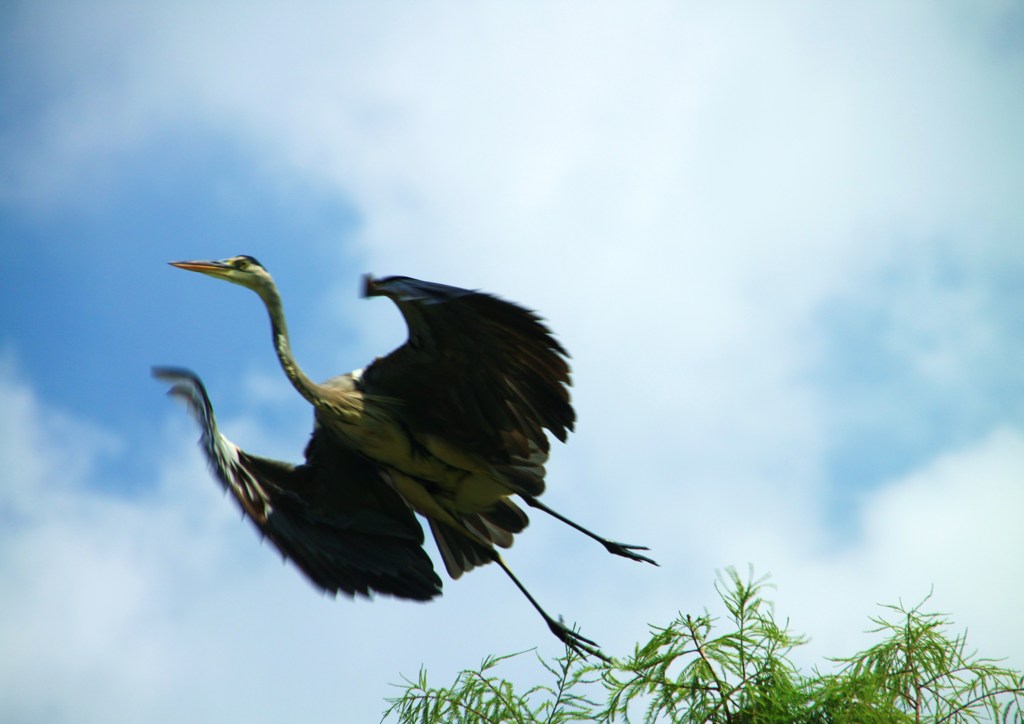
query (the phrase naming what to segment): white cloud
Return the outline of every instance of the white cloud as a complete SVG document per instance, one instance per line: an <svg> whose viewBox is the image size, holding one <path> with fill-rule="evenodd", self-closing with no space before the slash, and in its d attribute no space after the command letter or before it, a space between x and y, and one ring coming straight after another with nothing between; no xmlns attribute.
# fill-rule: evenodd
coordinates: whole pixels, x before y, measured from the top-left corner
<svg viewBox="0 0 1024 724"><path fill-rule="evenodd" d="M924 610L948 613L955 624L949 635L968 631L970 649L992 658L1007 657L1009 666L1024 666L1024 630L1018 625L1018 603L1024 595L1024 584L1017 574L1024 533L1017 521L1024 502L1024 430L1001 427L964 448L940 454L912 472L864 496L854 515L860 522L857 543L839 550L829 548L814 556L800 555L776 569L782 611L791 616L796 627L815 636L811 650L816 656L835 655L845 647L848 654L873 642L869 637L852 635L870 628L866 616L882 613L874 605L898 602L914 606L934 591Z"/></svg>
<svg viewBox="0 0 1024 724"><path fill-rule="evenodd" d="M831 655L852 651L874 603L921 596L935 582L936 600L993 646L1022 640L1006 603L1019 599L1006 550L1014 549L1009 500L1020 496L1020 436L1010 428L963 450L941 452L864 498L861 538L846 543L828 529L829 457L851 422L817 375L829 354L818 314L832 300L870 308L881 278L901 291L885 299L885 338L941 393L971 404L972 385L1009 344L992 320L991 290L974 262L1019 264L1024 215L1015 195L1024 185L1024 104L1021 56L992 42L1002 16L950 5L878 3L844 7L652 3L616 4L280 6L121 9L79 6L36 24L36 63L53 87L67 85L22 144L6 144L14 173L3 195L43 205L79 198L127 154L171 128L202 126L249 145L283 183L312 179L354 200L365 223L354 243L368 268L487 288L542 310L574 355L579 432L551 463L549 503L598 530L651 546L665 567L656 571L601 558L602 552L539 516L508 558L542 599L578 618L610 650L624 650L651 624L708 604L712 568L748 562L777 574L780 606ZM60 621L67 651L31 650L27 671L79 672L96 657L109 681L133 682L137 711L226 712L214 686L243 679L250 695L272 687L270 660L287 671L296 698L355 674L358 661L375 688L426 661L431 670L472 664L486 652L514 650L537 640L537 622L496 571L481 571L449 587L445 601L425 608L391 603L323 605L236 527L178 425L153 499L118 501L90 491L90 462L109 435L52 433L58 413L40 406L26 385L6 386L7 454L22 483L4 493L27 513L25 534L2 548L23 592L9 603L36 638ZM336 304L358 326L367 360L398 341L399 319L386 303ZM224 427L253 451L279 451L267 432L243 418ZM954 290L916 268L936 250L965 277ZM899 395L857 411L885 430ZM256 372L245 383L258 404L285 405ZM182 679L199 688L193 703L167 704ZM145 667L100 651L100 641L126 647ZM380 660L364 664L376 649L366 629L389 633ZM58 596L45 581L68 580L73 595ZM23 692L25 712L42 706ZM338 280L348 300L353 280Z"/></svg>

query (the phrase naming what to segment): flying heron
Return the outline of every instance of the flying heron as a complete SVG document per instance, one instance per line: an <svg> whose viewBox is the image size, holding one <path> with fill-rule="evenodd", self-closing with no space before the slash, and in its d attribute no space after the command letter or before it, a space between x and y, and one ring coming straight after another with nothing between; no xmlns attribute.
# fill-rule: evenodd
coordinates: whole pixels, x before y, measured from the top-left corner
<svg viewBox="0 0 1024 724"><path fill-rule="evenodd" d="M316 455L330 449L331 469L313 476L341 487L353 486L346 464L358 468L358 479L396 491L411 508L426 518L450 577L455 578L479 565L494 562L507 574L560 640L579 653L603 656L594 642L549 616L514 574L494 546L507 548L528 523L527 515L510 499L514 495L600 542L610 553L654 564L653 560L637 552L647 547L622 544L600 537L541 503L549 444L545 429L564 443L576 420L569 398L568 354L534 312L489 294L398 276L379 279L364 276L363 296L386 296L397 304L410 332L406 343L364 368L316 384L299 368L292 354L280 295L269 272L251 256L242 255L219 261L178 261L170 264L247 287L259 295L268 311L275 350L284 372L298 392L315 408L314 436L307 451L307 465L316 468ZM178 393L195 401L198 379ZM248 476L260 480L267 466L246 470ZM205 448L216 471L221 469L208 443Z"/></svg>

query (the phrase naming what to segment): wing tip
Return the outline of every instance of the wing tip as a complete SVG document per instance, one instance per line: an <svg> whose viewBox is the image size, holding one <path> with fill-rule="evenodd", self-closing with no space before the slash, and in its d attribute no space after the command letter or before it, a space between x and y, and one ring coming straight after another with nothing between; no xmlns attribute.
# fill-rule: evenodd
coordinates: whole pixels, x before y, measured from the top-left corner
<svg viewBox="0 0 1024 724"><path fill-rule="evenodd" d="M377 281L371 273L367 272L362 275L362 297L365 298L379 295L379 291L377 291Z"/></svg>

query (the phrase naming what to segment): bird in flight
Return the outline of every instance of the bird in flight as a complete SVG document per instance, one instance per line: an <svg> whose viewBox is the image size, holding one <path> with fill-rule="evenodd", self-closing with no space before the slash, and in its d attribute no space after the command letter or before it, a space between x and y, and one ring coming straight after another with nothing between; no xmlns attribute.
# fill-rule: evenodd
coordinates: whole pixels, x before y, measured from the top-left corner
<svg viewBox="0 0 1024 724"><path fill-rule="evenodd" d="M396 303L407 323L408 341L364 368L315 384L298 366L292 354L280 295L270 274L253 257L242 255L219 261L171 261L171 265L248 287L260 296L269 314L274 346L282 368L294 387L315 409L313 433L302 465L295 466L247 454L218 433L210 401L199 378L185 369L155 368L154 375L174 383L169 393L186 401L203 430L202 447L215 473L259 529L321 589L349 594L376 592L423 601L439 594L442 586L422 548L423 534L411 510L426 518L449 576L455 578L479 565L495 563L507 574L559 639L577 653L605 658L595 643L549 615L509 568L495 547L508 548L529 519L512 497L551 515L601 543L612 554L657 565L641 553L647 547L621 544L599 536L540 502L550 445L545 430L564 443L576 420L569 396L568 354L535 313L490 294L398 276L376 279L364 276L363 296L386 296Z"/></svg>

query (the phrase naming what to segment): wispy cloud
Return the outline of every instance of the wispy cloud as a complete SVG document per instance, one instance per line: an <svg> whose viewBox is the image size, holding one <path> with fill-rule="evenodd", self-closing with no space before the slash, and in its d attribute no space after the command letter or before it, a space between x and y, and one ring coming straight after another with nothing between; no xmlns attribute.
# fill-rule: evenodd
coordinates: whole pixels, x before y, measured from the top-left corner
<svg viewBox="0 0 1024 724"><path fill-rule="evenodd" d="M283 283L298 350L333 372L361 365L401 341L401 319L386 302L356 300L353 266L482 287L540 309L573 354L579 432L553 456L546 500L603 532L654 548L662 570L623 565L549 521L536 519L508 557L540 597L614 651L624 650L652 624L709 603L713 568L749 562L778 577L780 607L831 656L853 650L873 604L927 593L976 633L986 655L1016 654L1024 636L1006 603L1021 598L1010 551L1021 545L1008 511L1019 510L1024 382L1017 370L1024 210L1016 198L1024 184L1024 55L1006 38L1022 26L1011 7L872 3L843 7L652 3L616 4L289 6L138 8L69 6L57 15L27 5L17 19L34 101L0 135L4 209L82 209L96 196L125 194L122 166L169 138L222 139L251 161L234 173L292 200L308 190L343 200L357 222L333 245L296 237L259 255ZM135 711L211 715L230 710L218 694L242 677L253 715L274 718L257 694L283 681L250 665L266 656L288 670L289 703L351 679L369 713L396 677L425 663L440 673L543 640L544 632L496 571L480 571L448 587L443 603L425 605L325 603L251 540L206 477L181 414L167 428L143 496L119 496L97 480L97 460L135 456L123 437L40 397L43 383L8 364L3 373L4 461L19 481L2 492L20 526L0 535L5 570L17 572L0 633L30 664L7 677L16 714L79 710L33 693L34 674L71 678L85 671L96 719L114 712L110 682L133 682ZM236 337L203 355L228 432L253 451L298 458L307 412L288 403L262 329L252 332L266 353L256 364L231 351L259 315L256 297L232 288L215 297L187 288L174 301L179 318L152 347L198 357L229 321ZM212 321L209 304L240 299L223 320ZM51 630L66 645L30 648ZM165 416L156 392L136 403ZM333 717L333 699L305 718ZM141 308L168 303L142 290Z"/></svg>

